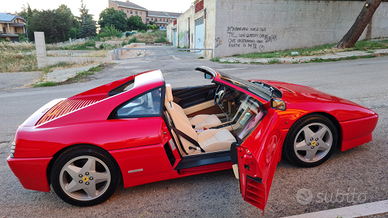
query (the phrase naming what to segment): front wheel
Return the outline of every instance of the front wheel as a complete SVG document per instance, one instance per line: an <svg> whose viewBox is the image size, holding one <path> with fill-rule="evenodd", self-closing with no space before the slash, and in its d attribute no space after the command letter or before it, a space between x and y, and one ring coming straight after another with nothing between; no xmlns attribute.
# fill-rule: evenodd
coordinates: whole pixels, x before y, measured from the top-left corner
<svg viewBox="0 0 388 218"><path fill-rule="evenodd" d="M286 158L296 166L305 167L312 167L317 166L329 159L338 143L338 134L335 126L327 117L317 114L312 114L304 117L297 121L291 128L287 135L283 149L283 153Z"/></svg>
<svg viewBox="0 0 388 218"><path fill-rule="evenodd" d="M115 191L119 183L119 177L120 173L111 157L104 150L87 146L72 148L60 156L54 163L51 173L51 180L53 188L56 193L61 199L70 204L78 206L92 206L103 202L109 198Z"/></svg>

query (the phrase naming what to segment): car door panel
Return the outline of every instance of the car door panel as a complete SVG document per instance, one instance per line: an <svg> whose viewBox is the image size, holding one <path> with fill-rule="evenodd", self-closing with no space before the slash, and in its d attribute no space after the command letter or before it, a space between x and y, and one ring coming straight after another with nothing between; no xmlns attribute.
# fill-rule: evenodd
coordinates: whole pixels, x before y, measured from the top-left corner
<svg viewBox="0 0 388 218"><path fill-rule="evenodd" d="M218 87L216 85L212 84L213 85L200 86L192 87L178 88L174 88L173 91L174 101L178 104L183 108L191 107L191 106L211 100L213 100L216 87Z"/></svg>
<svg viewBox="0 0 388 218"><path fill-rule="evenodd" d="M239 178L241 193L245 201L255 206L264 211L269 194L272 181L277 165L281 158L282 145L288 130L283 130L278 127L279 120L277 114L272 111L270 111L256 128L241 145L235 147L235 151L231 151L236 156L231 160L236 164L237 159Z"/></svg>

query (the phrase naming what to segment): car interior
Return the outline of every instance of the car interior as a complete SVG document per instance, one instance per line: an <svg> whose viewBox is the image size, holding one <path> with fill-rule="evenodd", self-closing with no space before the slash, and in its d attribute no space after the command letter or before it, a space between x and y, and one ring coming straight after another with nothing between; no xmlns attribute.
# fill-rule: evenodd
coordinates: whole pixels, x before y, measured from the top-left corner
<svg viewBox="0 0 388 218"><path fill-rule="evenodd" d="M257 100L242 92L224 86L210 85L212 86L193 87L173 89L170 84L166 84L165 103L166 110L164 116L167 120L171 128L171 132L178 147L180 152L183 157L204 154L229 151L232 143L237 141L241 143L251 131L260 121L264 114L264 111Z"/></svg>

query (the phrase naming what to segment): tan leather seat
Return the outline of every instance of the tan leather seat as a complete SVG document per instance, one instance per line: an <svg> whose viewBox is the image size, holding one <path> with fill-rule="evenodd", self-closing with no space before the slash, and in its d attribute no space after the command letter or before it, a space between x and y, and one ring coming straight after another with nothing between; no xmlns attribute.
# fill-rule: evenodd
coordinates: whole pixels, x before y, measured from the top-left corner
<svg viewBox="0 0 388 218"><path fill-rule="evenodd" d="M196 141L205 152L213 152L218 151L229 150L231 145L235 140L234 136L226 129L218 130L220 129L212 129L206 130L202 132L198 135L196 131L192 128L191 124L186 115L182 112L180 107L176 103L172 102L172 95L169 97L166 90L166 107L168 111L175 126L175 128L182 132L193 140ZM183 147L187 154L200 154L201 152L200 148L196 147L193 143L187 140L176 132L181 142Z"/></svg>
<svg viewBox="0 0 388 218"><path fill-rule="evenodd" d="M191 119L187 118L190 124L196 129L208 128L218 126L222 124L218 117L215 115L197 115L192 118ZM187 117L184 112L184 111L179 105L174 102L173 101L172 88L170 84L166 84L166 102L172 102L177 111L181 114Z"/></svg>

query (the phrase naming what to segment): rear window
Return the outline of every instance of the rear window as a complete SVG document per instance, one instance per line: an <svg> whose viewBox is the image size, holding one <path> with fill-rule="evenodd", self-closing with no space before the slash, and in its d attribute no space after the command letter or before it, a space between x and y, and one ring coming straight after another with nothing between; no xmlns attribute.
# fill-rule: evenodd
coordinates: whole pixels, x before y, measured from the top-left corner
<svg viewBox="0 0 388 218"><path fill-rule="evenodd" d="M162 101L161 88L158 88L141 95L134 98L128 101L119 107L115 115L115 118L125 118L144 117L148 117L161 116L161 103Z"/></svg>
<svg viewBox="0 0 388 218"><path fill-rule="evenodd" d="M110 91L109 91L108 95L111 96L119 94L119 93L127 91L133 88L134 86L134 80L135 82L134 78L133 80L127 82L114 89Z"/></svg>

